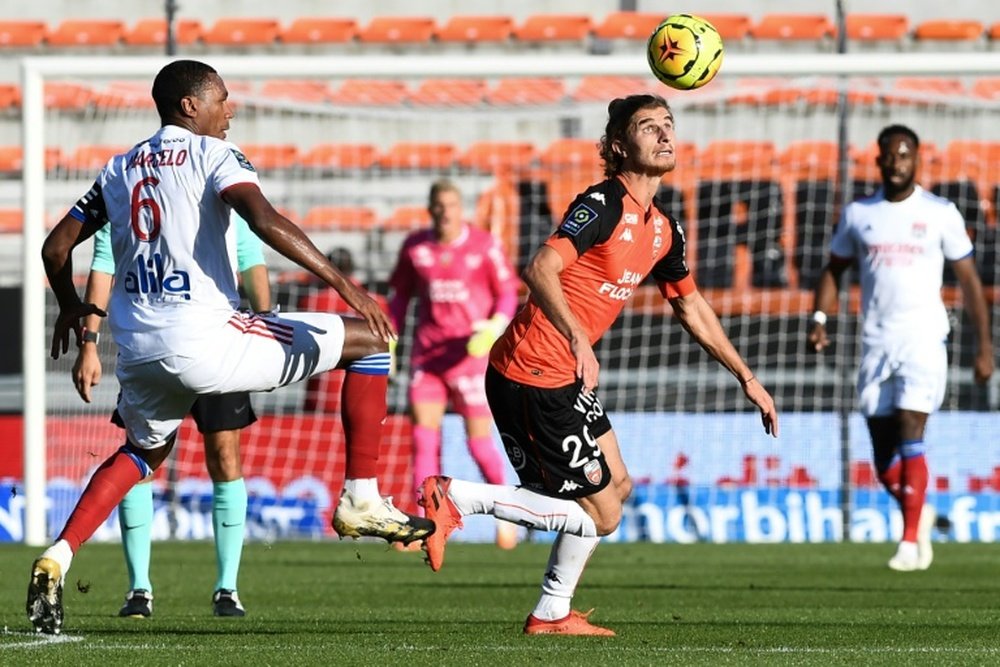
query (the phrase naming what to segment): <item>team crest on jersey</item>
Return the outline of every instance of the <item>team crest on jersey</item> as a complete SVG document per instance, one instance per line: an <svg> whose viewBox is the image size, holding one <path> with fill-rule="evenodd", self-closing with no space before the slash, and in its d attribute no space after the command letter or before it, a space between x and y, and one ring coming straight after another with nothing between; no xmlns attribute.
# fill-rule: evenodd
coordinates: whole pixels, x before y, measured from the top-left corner
<svg viewBox="0 0 1000 667"><path fill-rule="evenodd" d="M247 170L252 172L256 172L256 171L252 164L245 155L241 152L235 149L230 149L232 153L235 157L239 165L243 168Z"/></svg>
<svg viewBox="0 0 1000 667"><path fill-rule="evenodd" d="M927 233L927 224L923 222L913 222L911 229L911 235L915 238L924 238Z"/></svg>
<svg viewBox="0 0 1000 667"><path fill-rule="evenodd" d="M599 485L603 477L603 473L599 460L592 459L583 466L583 472L587 480L594 485Z"/></svg>
<svg viewBox="0 0 1000 667"><path fill-rule="evenodd" d="M560 228L565 233L575 236L587 226L598 219L598 214L591 208L584 203L580 203L569 213L563 221Z"/></svg>

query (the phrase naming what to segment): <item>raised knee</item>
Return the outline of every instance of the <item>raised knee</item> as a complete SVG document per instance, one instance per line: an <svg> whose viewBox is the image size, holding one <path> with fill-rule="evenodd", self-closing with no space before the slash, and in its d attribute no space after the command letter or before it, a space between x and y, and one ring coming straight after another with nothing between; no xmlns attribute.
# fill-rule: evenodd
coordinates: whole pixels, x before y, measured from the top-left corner
<svg viewBox="0 0 1000 667"><path fill-rule="evenodd" d="M612 514L605 514L595 519L595 525L598 536L606 536L614 532L618 527L620 523L622 515L620 509Z"/></svg>
<svg viewBox="0 0 1000 667"><path fill-rule="evenodd" d="M616 489L618 490L620 499L623 503L630 497L633 490L633 483L630 476L626 476L624 479L616 482Z"/></svg>

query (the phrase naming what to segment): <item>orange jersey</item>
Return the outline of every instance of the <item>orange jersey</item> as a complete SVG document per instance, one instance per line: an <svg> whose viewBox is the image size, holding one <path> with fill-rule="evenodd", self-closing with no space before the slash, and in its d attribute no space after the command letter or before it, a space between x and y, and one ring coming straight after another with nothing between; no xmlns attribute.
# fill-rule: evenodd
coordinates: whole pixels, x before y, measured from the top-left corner
<svg viewBox="0 0 1000 667"><path fill-rule="evenodd" d="M560 275L560 283L570 309L586 332L591 344L596 344L616 319L634 291L649 274L656 280L664 297L669 298L691 294L696 288L685 260L685 237L679 223L666 213L661 202L655 198L648 210L643 208L617 177L591 187L575 199L559 227L545 243L562 256L564 269ZM536 387L559 387L574 383L576 362L568 341L545 316L532 295L491 351L490 362L495 369L513 381Z"/></svg>

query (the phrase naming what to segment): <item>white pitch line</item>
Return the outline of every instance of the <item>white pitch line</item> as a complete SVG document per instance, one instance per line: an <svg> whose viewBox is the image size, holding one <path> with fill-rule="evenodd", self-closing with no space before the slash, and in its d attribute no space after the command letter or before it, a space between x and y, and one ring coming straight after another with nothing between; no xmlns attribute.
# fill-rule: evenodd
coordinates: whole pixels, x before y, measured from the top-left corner
<svg viewBox="0 0 1000 667"><path fill-rule="evenodd" d="M61 635L47 635L34 632L12 631L5 626L3 630L2 636L7 637L21 637L30 638L30 640L10 643L0 642L0 650L13 649L32 649L59 644L83 641L83 636Z"/></svg>

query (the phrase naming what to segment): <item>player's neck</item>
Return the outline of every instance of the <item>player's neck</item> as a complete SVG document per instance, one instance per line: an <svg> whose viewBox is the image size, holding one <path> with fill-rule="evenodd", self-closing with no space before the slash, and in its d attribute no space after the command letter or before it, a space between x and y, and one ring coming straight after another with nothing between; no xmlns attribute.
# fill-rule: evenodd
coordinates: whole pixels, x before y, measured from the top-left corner
<svg viewBox="0 0 1000 667"><path fill-rule="evenodd" d="M634 172L624 171L619 174L619 177L632 197L636 202L640 204L644 210L649 208L660 186L661 176Z"/></svg>
<svg viewBox="0 0 1000 667"><path fill-rule="evenodd" d="M911 196L915 191L916 187L915 183L911 183L907 186L902 188L895 188L883 184L883 191L884 197L887 201L895 203L903 201Z"/></svg>

